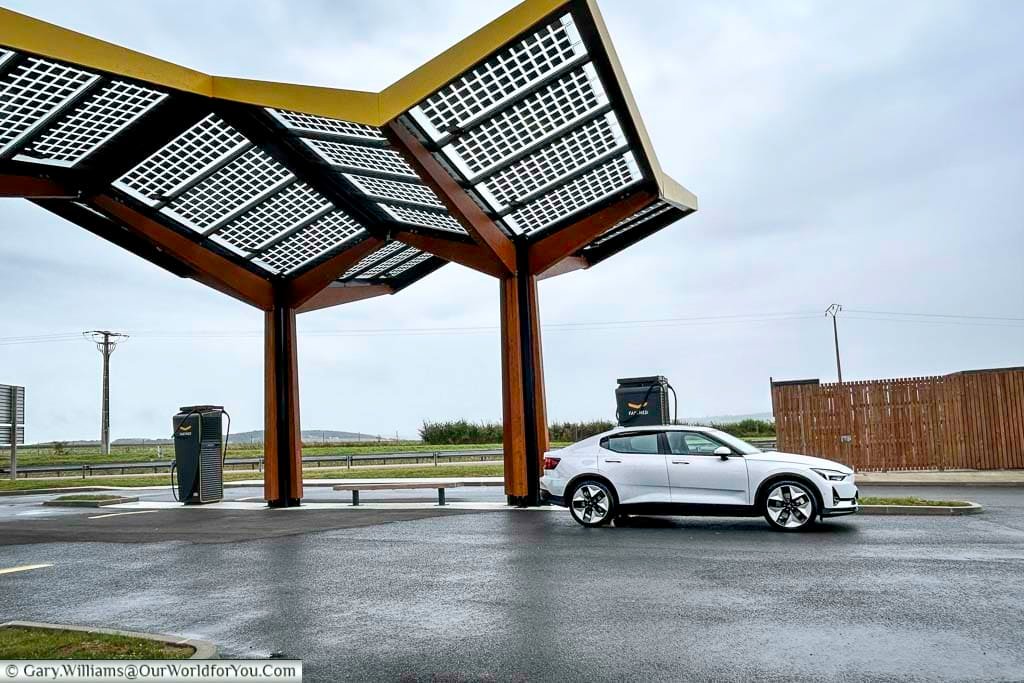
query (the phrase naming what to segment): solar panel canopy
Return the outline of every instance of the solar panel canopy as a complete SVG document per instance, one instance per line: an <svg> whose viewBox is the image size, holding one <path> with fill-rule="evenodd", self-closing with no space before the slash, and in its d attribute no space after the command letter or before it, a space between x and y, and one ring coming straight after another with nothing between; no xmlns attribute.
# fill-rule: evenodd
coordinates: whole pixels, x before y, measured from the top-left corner
<svg viewBox="0 0 1024 683"><path fill-rule="evenodd" d="M0 164L4 178L43 180L52 191L25 194L44 207L173 270L163 233L270 282L293 281L342 256L333 286L383 285L380 291L396 292L455 259L459 249L484 248L500 239L524 249L586 224L585 241L569 240L571 256L585 267L597 263L697 209L695 197L661 172L595 5L584 1L529 0L379 94L210 77L4 10L0 27ZM481 238L481 222L495 233Z"/></svg>

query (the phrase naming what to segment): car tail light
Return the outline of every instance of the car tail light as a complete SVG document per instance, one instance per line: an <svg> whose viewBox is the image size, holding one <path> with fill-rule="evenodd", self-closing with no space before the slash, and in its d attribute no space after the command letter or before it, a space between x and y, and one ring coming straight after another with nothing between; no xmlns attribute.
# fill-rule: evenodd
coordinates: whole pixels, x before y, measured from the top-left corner
<svg viewBox="0 0 1024 683"><path fill-rule="evenodd" d="M543 462L544 470L553 470L557 467L560 462L560 458L545 456Z"/></svg>

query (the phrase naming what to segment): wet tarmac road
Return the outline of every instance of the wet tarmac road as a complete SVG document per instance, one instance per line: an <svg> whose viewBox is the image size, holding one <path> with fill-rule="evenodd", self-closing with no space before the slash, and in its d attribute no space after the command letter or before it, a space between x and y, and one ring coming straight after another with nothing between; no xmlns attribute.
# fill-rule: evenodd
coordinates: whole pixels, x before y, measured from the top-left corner
<svg viewBox="0 0 1024 683"><path fill-rule="evenodd" d="M759 519L641 518L624 527L590 530L575 526L565 513L519 511L426 515L419 519L270 537L245 542L45 543L0 546L0 567L51 562L54 567L0 576L0 618L80 623L169 632L214 640L224 656L266 656L277 650L305 660L306 680L493 680L497 681L598 680L1023 680L1024 671L1024 489L896 489L887 486L865 493L975 499L987 506L985 514L958 518L856 517L831 520L810 534L774 534ZM243 522L215 512L161 511L92 522L127 527L145 523L158 540L183 523L226 529ZM308 516L310 528L323 528L313 516L365 514L347 511L287 511L276 518ZM9 509L0 521L0 541L16 521ZM48 519L54 531L69 524L64 513Z"/></svg>

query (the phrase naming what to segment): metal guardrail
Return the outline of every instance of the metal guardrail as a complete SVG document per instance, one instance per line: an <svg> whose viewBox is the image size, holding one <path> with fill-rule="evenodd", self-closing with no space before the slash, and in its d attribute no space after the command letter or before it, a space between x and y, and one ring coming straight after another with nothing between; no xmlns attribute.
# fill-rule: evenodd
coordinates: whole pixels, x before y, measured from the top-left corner
<svg viewBox="0 0 1024 683"><path fill-rule="evenodd" d="M456 459L485 461L489 458L503 457L503 449L482 450L377 453L373 454L329 455L302 456L303 463L315 467L323 467L325 463L351 468L355 464L377 464L386 465L390 461L410 461L414 464L430 463L435 466L442 462L452 462ZM136 472L150 472L157 473L169 471L173 459L127 463L106 463L63 465L19 466L16 471L19 476L28 477L54 473L57 477L80 475L82 479L91 475ZM264 457L226 458L225 468L232 467L236 469L247 466L252 470L262 472ZM776 439L746 439L749 443L763 449L771 450L776 447ZM7 468L0 468L0 474L7 474Z"/></svg>
<svg viewBox="0 0 1024 683"><path fill-rule="evenodd" d="M496 456L500 457L504 454L501 449L489 450L414 452L403 452L372 454L326 455L304 456L302 460L304 464L314 463L313 467L324 467L323 462L351 468L355 464L377 464L386 465L390 461L411 461L415 464L431 463L436 466L441 462L452 462L455 458L485 461ZM168 460L127 463L106 463L63 465L19 466L17 472L19 476L28 477L43 474L54 474L58 477L80 475L82 479L91 475L119 473L126 474L130 471L159 473L169 471L173 461ZM227 458L224 466L237 468L248 466L254 471L262 471L263 456L244 458ZM6 468L0 468L0 473L6 473Z"/></svg>

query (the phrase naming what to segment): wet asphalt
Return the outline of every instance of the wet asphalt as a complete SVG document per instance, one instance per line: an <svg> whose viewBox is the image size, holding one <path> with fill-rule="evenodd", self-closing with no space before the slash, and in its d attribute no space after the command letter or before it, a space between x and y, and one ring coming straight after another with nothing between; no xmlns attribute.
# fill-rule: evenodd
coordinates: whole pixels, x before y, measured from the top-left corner
<svg viewBox="0 0 1024 683"><path fill-rule="evenodd" d="M635 518L624 526L593 530L577 527L564 512L506 511L490 512L306 510L265 512L172 510L91 520L96 510L44 512L37 496L0 499L0 567L52 562L50 568L0 575L0 618L86 624L179 634L215 641L224 657L265 657L275 652L304 659L306 681L581 681L780 680L848 681L1024 680L1024 489L879 488L864 493L970 499L986 505L985 514L961 517L849 517L829 521L807 534L778 534L757 519Z"/></svg>

